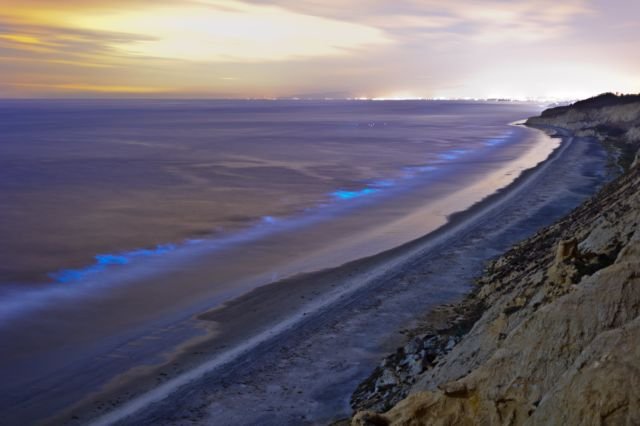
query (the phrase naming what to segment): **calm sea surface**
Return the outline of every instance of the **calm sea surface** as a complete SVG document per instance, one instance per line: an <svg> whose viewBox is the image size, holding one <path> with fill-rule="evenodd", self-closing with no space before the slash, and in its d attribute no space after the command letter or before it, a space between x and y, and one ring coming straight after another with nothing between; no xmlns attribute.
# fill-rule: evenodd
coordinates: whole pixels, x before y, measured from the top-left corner
<svg viewBox="0 0 640 426"><path fill-rule="evenodd" d="M278 279L331 267L388 250L422 236L445 224L452 213L462 211L512 182L519 174L546 159L559 142L538 131L508 124L540 112L537 105L509 103L406 101L28 101L0 101L0 378L0 410L8 423L29 424L78 401L118 376L145 365L166 362L185 342L211 332L195 315ZM240 336L253 336L263 329L237 312Z"/></svg>
<svg viewBox="0 0 640 426"><path fill-rule="evenodd" d="M507 161L517 157L526 146L518 146L522 132L506 124L536 113L537 107L524 104L492 104L453 102L259 101L50 101L0 101L0 285L80 281L144 258L164 255L186 245L223 237L281 221L366 197L385 203L388 199L378 196L407 186L413 179L440 172L462 173L455 165ZM351 210L332 214L362 214Z"/></svg>

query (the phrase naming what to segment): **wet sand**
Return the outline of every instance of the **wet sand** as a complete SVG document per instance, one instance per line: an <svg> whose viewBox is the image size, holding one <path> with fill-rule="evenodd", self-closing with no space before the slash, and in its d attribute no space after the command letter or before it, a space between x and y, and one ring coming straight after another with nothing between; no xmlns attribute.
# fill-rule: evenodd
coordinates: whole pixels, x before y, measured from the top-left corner
<svg viewBox="0 0 640 426"><path fill-rule="evenodd" d="M71 410L50 420L54 423L83 424L223 424L313 424L324 423L349 415L349 396L360 381L366 377L384 354L403 341L402 331L435 306L459 300L471 288L474 276L479 274L486 260L500 253L516 242L561 217L594 192L605 179L606 154L595 141L566 137L560 148L542 165L526 173L506 189L451 219L450 223L434 233L395 249L330 270L298 276L258 289L221 307L184 321L194 321L211 333L201 335L163 366L137 370L117 379L103 392L89 397Z"/></svg>
<svg viewBox="0 0 640 426"><path fill-rule="evenodd" d="M480 148L463 153L454 150L424 173L414 171L395 186L366 197L340 201L298 216L278 220L218 239L207 240L121 267L117 265L86 281L21 291L3 298L0 310L0 335L6 344L0 364L0 374L3 378L0 406L4 419L11 424L31 423L57 413L97 392L103 391L106 384L134 382L142 392L174 374L173 370L153 377L156 366L171 363L179 349L201 341L209 341L209 347L226 346L213 352L209 349L186 366L180 360L181 371L211 359L232 358L249 343L256 344L263 330L273 332L281 322L302 309L311 310L307 303L323 303L317 296L336 297L366 284L367 276L346 280L340 277L332 281L318 280L307 291L307 279L288 280L301 297L288 297L285 301L275 300L259 316L243 313L258 307L237 308L232 321L218 322L196 319L200 314L278 279L334 267L396 247L430 232L447 222L447 215L464 209L512 182L521 172L544 160L559 143L539 133L520 127L506 125L502 139L480 140ZM379 273L392 267L389 256L383 255L365 268L364 272L380 264ZM137 378L151 373L150 383ZM233 353L225 353L234 345L240 345ZM337 294L328 291L334 283Z"/></svg>

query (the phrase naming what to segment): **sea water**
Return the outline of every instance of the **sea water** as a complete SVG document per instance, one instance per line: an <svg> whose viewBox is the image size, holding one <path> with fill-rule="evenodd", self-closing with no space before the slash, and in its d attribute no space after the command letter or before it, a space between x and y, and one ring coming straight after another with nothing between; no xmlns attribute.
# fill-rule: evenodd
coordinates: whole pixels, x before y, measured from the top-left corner
<svg viewBox="0 0 640 426"><path fill-rule="evenodd" d="M153 362L194 334L173 324L266 284L301 273L325 269L388 250L418 238L444 225L453 213L463 211L512 182L523 172L547 158L558 142L537 131L511 124L541 111L539 105L505 102L373 101L18 100L0 101L0 341L3 345L0 358L0 409L18 418L40 418L102 386L116 375Z"/></svg>
<svg viewBox="0 0 640 426"><path fill-rule="evenodd" d="M510 122L536 113L537 107L527 104L458 102L398 101L185 101L31 100L0 101L0 288L3 284L74 283L146 258L167 255L182 245L225 238L261 226L270 225L330 206L390 192L438 169L443 173L465 173L464 169L491 168L491 162L511 160L528 148ZM335 214L362 214L355 210ZM467 164L459 171L454 165Z"/></svg>

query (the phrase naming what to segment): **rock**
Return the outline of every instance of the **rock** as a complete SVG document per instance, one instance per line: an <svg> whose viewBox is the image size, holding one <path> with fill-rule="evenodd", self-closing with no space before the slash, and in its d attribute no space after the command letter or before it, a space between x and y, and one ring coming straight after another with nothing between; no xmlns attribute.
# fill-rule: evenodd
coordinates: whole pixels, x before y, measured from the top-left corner
<svg viewBox="0 0 640 426"><path fill-rule="evenodd" d="M354 426L386 426L390 423L382 416L376 413L370 412L364 411L366 412L361 412L356 415L353 419L352 424Z"/></svg>
<svg viewBox="0 0 640 426"><path fill-rule="evenodd" d="M435 349L438 342L438 338L436 336L432 336L423 340L423 348L428 351L430 350L434 350Z"/></svg>
<svg viewBox="0 0 640 426"><path fill-rule="evenodd" d="M408 360L407 364L408 376L412 378L416 377L419 374L424 370L423 357L417 354L415 354ZM413 382L413 380L410 381Z"/></svg>
<svg viewBox="0 0 640 426"><path fill-rule="evenodd" d="M509 315L515 312L516 312L525 306L528 300L524 297L520 296L515 298L514 299L511 303L510 302L503 312L507 315Z"/></svg>
<svg viewBox="0 0 640 426"><path fill-rule="evenodd" d="M445 347L445 351L450 351L454 347L456 343L456 339L452 336L448 339L446 346Z"/></svg>
<svg viewBox="0 0 640 426"><path fill-rule="evenodd" d="M409 342L404 348L401 368L408 381L415 380L414 385L390 396L385 406L383 396L376 402L385 414L376 414L370 411L359 413L353 418L352 425L633 425L640 424L640 232L640 168L636 164L564 219L514 247L487 267L485 274L478 279L478 290L462 305L482 307L473 322L458 330L456 317L436 335ZM616 104L618 97L610 95L573 107L547 112L532 122L578 129L610 139L612 130L640 122L640 97ZM414 362L420 358L429 366L418 373ZM405 398L397 400L402 393L409 392Z"/></svg>
<svg viewBox="0 0 640 426"><path fill-rule="evenodd" d="M631 165L631 168L633 168L637 167L640 163L640 150L638 151L637 151L633 161ZM638 131L638 134L640 134L640 128ZM640 136L639 136L635 139L640 139Z"/></svg>
<svg viewBox="0 0 640 426"><path fill-rule="evenodd" d="M428 321L429 329L438 328L437 332L430 331L411 338L407 344L399 349L393 354L386 357L370 376L359 385L351 398L351 406L357 411L384 411L407 396L409 390L416 380L424 371L434 367L439 359L452 349L460 339L460 334L464 334L470 328L481 313L477 299L470 297L462 304L453 306L447 305L431 312L436 317L434 322Z"/></svg>
<svg viewBox="0 0 640 426"><path fill-rule="evenodd" d="M448 396L461 397L465 397L470 395L471 391L473 391L473 387L462 381L455 381L453 382L449 382L439 386L439 388L444 394Z"/></svg>
<svg viewBox="0 0 640 426"><path fill-rule="evenodd" d="M580 253L578 247L578 241L574 238L567 240L561 240L557 246L554 262L548 271L548 275L552 283L563 286L571 284L575 282L579 274L579 270L576 264L580 259Z"/></svg>
<svg viewBox="0 0 640 426"><path fill-rule="evenodd" d="M570 261L579 258L578 244L577 240L574 238L567 240L561 240L558 244L557 250L556 252L555 263L560 263Z"/></svg>
<svg viewBox="0 0 640 426"><path fill-rule="evenodd" d="M376 391L390 387L399 384L399 380L395 373L389 368L385 368L375 384Z"/></svg>
<svg viewBox="0 0 640 426"><path fill-rule="evenodd" d="M418 352L421 348L422 344L422 340L419 338L413 338L408 344L404 346L404 350L405 354L414 354Z"/></svg>

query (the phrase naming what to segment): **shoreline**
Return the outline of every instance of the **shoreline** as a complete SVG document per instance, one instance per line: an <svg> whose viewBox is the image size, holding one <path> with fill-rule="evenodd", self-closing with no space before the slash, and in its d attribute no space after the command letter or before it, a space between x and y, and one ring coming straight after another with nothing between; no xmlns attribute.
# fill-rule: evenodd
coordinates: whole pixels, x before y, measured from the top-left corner
<svg viewBox="0 0 640 426"><path fill-rule="evenodd" d="M340 295L331 303L320 303L313 312L298 312L297 324L286 325L281 331L284 336L268 337L263 341L257 342L252 351L266 353L281 339L287 340L287 334L296 334L296 328L304 330L310 323L327 318L328 310L337 310L336 303L348 305L358 298L356 292L370 293L383 284L371 285L372 268L378 267L378 281L384 282L394 268L407 269L405 263L419 251L434 250L438 244L443 244L451 234L460 233L511 199L514 195L522 192L528 181L533 180L565 153L575 140L565 134L561 145L541 164L521 174L511 185L474 205L468 210L452 215L446 225L430 234L384 253L355 261L331 270L293 277L287 280L259 288L225 305L224 309L217 309L201 315L199 317L224 327L225 317L233 316L234 309L246 311L248 306L253 308L256 315L265 315L258 309L271 303L265 303L265 298L279 304L294 304L296 298L313 298L313 292L324 287L326 292L328 282L364 279L364 283L359 287L350 286L349 295ZM218 336L210 342L204 342L186 349L172 364L170 371L162 371L161 367L154 375L143 380L150 388L158 384L157 377L162 377L165 384L185 371L191 371L199 363L196 358L207 359L220 353L209 346L222 339ZM105 413L89 402L84 402L83 407L54 418L58 420L78 416L71 423L82 422L88 418ZM122 404L120 396L127 390L114 389L111 394L102 395L100 399L108 401L107 406L116 406ZM441 302L463 297L468 292L468 286L463 286L442 297ZM295 283L305 280L304 292ZM386 348L397 347L397 342L387 342ZM434 297L432 307L438 306L438 297ZM117 408L115 412L126 413L127 409ZM250 351L243 356L250 358L255 354ZM273 317L271 322L265 322L266 329L274 322ZM163 399L166 395L156 394L156 399ZM136 383L139 388L144 388L139 380ZM138 407L150 405L148 400ZM193 378L187 378L184 383L189 383ZM233 343L233 336L226 337ZM195 376L205 375L202 371ZM129 395L136 391L129 389ZM237 357L235 363L242 362ZM242 341L241 335L235 338ZM102 420L115 419L107 417Z"/></svg>
<svg viewBox="0 0 640 426"><path fill-rule="evenodd" d="M85 302L67 306L62 303L51 303L51 317L70 324L62 329L54 322L45 322L34 317L34 328L14 328L6 332L6 339L14 343L16 363L6 356L4 368L8 377L2 402L7 418L17 421L33 421L57 413L88 396L104 392L107 382L119 386L122 381L147 374L150 378L147 388L154 388L165 380L183 372L184 368L167 368L157 379L149 373L159 365L171 365L170 357L179 347L184 349L181 357L191 367L218 356L231 346L242 344L259 331L258 326L276 324L313 298L313 304L319 300L316 293L324 294L333 289L327 279L310 286L307 277L303 283L305 289L298 299L283 291L284 297L271 296L275 312L240 312L248 321L225 321L222 325L192 317L248 291L258 281L271 282L278 278L271 271L278 270L280 276L290 275L279 264L267 263L267 274L253 276L250 271L262 268L255 260L264 259L265 248L286 245L294 258L287 260L278 249L269 257L295 269L319 270L326 266L337 265L378 251L377 245L398 241L385 247L396 247L400 243L425 234L446 221L445 213L461 209L510 182L524 169L540 163L559 143L522 128L511 128L508 133L514 145L495 150L496 160L479 164L462 162L451 170L428 174L416 188L408 187L381 203L363 200L378 211L362 210L337 218L308 231L287 233L266 244L240 245L222 256L195 258L183 263L168 264L166 259L147 265L153 276L142 277L132 286L119 285L87 298ZM200 356L183 347L191 339L213 341L228 347L210 349L207 355ZM228 279L223 265L228 258L231 270L241 270L247 284ZM354 232L356 240L336 232L350 224L372 232ZM331 279L347 286L348 275ZM365 248L358 256L351 256L349 250ZM214 332L235 330L218 338ZM363 276L374 263L369 263L361 269ZM251 311L261 304L248 302ZM297 260L309 259L309 268ZM144 323L137 321L146 315L150 319ZM163 303L172 310L159 310ZM19 353L34 354L29 357L20 357ZM331 241L329 249L322 243ZM127 278L127 271L123 270L122 278ZM502 155L514 161L503 161ZM120 327L127 323L134 326Z"/></svg>
<svg viewBox="0 0 640 426"><path fill-rule="evenodd" d="M618 96L606 94L565 107L554 108L528 120L533 127L564 126L567 133L584 134L601 144L612 162L604 165L607 172L599 189L566 215L519 242L491 261L477 278L474 290L457 304L443 306L424 315L416 327L409 331L410 339L382 361L352 396L353 415L331 424L335 426L417 424L582 424L587 419L598 419L610 424L634 423L637 418L636 401L630 389L638 378L634 368L638 359L637 343L640 333L638 318L638 229L638 139L631 134L624 137L615 130L628 124L619 118L621 109L637 116L637 106L624 109ZM593 114L595 109L599 115L600 135L589 131L594 125L590 120L576 121L576 113ZM621 148L634 154L635 161L622 160L618 154ZM607 101L615 104L611 108L601 105ZM585 178L590 177L585 163Z"/></svg>
<svg viewBox="0 0 640 426"><path fill-rule="evenodd" d="M209 176L200 171L207 163L193 170L190 161L181 161L177 170L171 163L165 173L181 185L177 194L168 193L169 187L158 197L146 195L147 185L153 187L153 179L142 179L137 175L132 178L146 189L136 189L134 201L146 196L146 202L128 205L127 200L119 200L113 208L126 208L133 220L137 217L153 217L154 226L141 226L125 233L118 231L129 222L119 215L113 223L103 218L98 222L106 231L98 236L85 235L85 232L98 232L89 224L84 224L73 216L73 211L85 211L85 216L92 212L91 205L64 211L70 215L69 223L77 222L77 231L67 230L75 239L67 243L70 247L47 248L47 259L31 259L21 253L34 252L49 245L54 238L47 238L52 232L45 227L40 238L26 239L27 233L15 226L16 237L7 238L7 264L3 276L3 288L10 288L11 292L36 291L58 280L80 287L87 282L108 280L110 275L119 274L123 264L129 270L140 269L139 263L146 263L168 251L182 251L193 244L215 245L239 234L253 233L254 229L277 223L280 228L285 222L296 221L302 216L309 216L319 213L338 214L346 199L379 196L405 186L431 172L422 170L424 164L435 162L459 162L458 154L467 150L465 138L480 136L487 141L509 142L510 134L500 134L504 122L538 111L536 106L525 104L512 108L495 108L498 114L490 120L480 119L476 122L475 107L468 110L468 118L461 114L460 123L467 121L470 130L462 131L463 126L456 126L456 131L465 137L443 145L439 143L427 148L407 140L407 148L400 149L374 145L368 154L381 160L349 163L342 167L341 162L349 155L347 150L338 155L335 149L321 149L339 162L333 165L321 155L309 161L287 163L270 160L269 156L244 163L241 156L236 159L232 154L227 161L223 149L214 155L222 169L211 179L227 176L220 182L214 180L203 188L213 189L213 194L197 192ZM348 141L362 131L374 131L359 121L362 117L357 114L344 117L345 125L330 125L328 137L337 131L338 142L342 143L341 128L350 129ZM413 114L402 113L397 124L398 135L411 134L415 118ZM151 149L153 145L109 138L109 142L125 149ZM238 184L236 189L230 181L237 168L247 174L242 181L264 174L257 182ZM68 198L66 205L79 200L95 203L92 193L76 191L64 196ZM375 131L383 131L372 140L364 132L361 136L366 140L381 141L396 138L389 129L377 127ZM14 250L13 240L22 240L30 245ZM291 123L276 121L272 123L260 122L264 126L284 126ZM465 114L466 102L450 104ZM440 104L424 101L425 107L430 110ZM283 176L298 176L290 183L281 180ZM164 257L159 263L172 260L178 253ZM491 151L480 144L473 151ZM317 111L324 114L330 110L324 106ZM259 194L269 194L264 202ZM159 141L159 148L165 147L166 143ZM214 207L206 205L205 201L214 203ZM425 232L412 234L412 239ZM488 108L493 108L492 103L486 103ZM374 111L385 111L378 106ZM89 185L88 181L82 180L83 185ZM320 102L327 105L334 102ZM388 111L394 117L396 112ZM400 137L398 143L406 138ZM299 150L293 149L291 155Z"/></svg>

